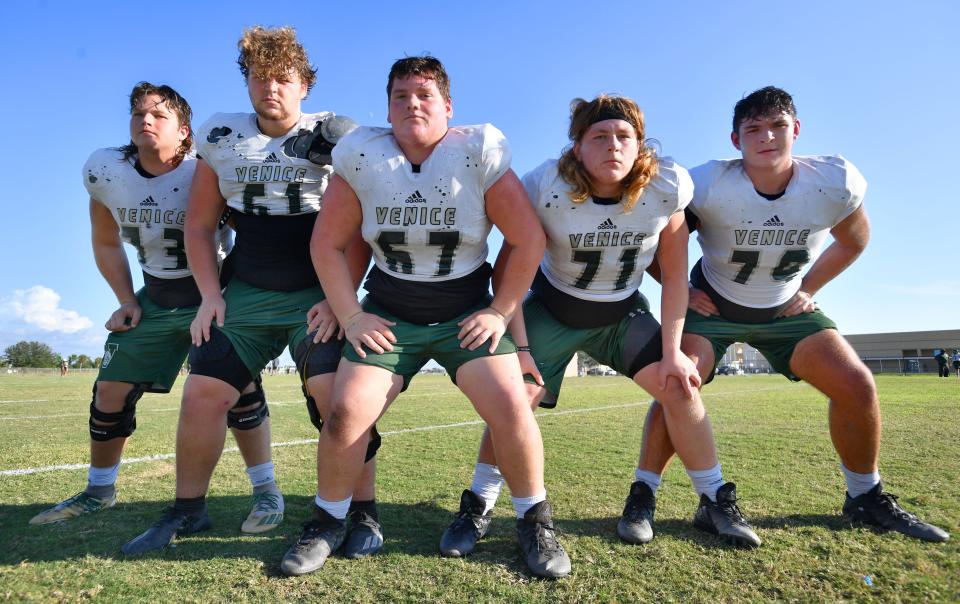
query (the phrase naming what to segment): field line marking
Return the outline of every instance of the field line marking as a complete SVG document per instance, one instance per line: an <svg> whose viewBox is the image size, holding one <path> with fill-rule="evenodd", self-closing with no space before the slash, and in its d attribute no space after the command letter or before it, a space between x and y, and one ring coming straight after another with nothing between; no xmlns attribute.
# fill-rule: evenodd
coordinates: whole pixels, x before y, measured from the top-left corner
<svg viewBox="0 0 960 604"><path fill-rule="evenodd" d="M21 403L42 402L49 402L49 399L18 399L16 400L0 400L0 403Z"/></svg>
<svg viewBox="0 0 960 604"><path fill-rule="evenodd" d="M31 420L57 418L72 417L89 417L89 412L83 413L72 413L49 415L15 416L10 416L6 417L0 416L0 420L8 421L9 420ZM178 407L162 408L164 407L139 409L138 413L143 414L158 413L162 412L179 411L179 405ZM275 401L268 404L272 406L278 406L301 405L306 404L302 401Z"/></svg>
<svg viewBox="0 0 960 604"><path fill-rule="evenodd" d="M643 406L648 405L650 401L638 402L568 410L564 411L542 412L536 414L537 417L547 419L552 417ZM67 464L41 467L0 470L0 477L7 476L19 476L56 471L86 469L88 464ZM408 428L381 432L381 437L419 432L480 425L484 423L482 419L446 424ZM132 464L166 460L175 458L175 453L163 453L144 457L122 459L121 464ZM271 448L298 446L317 443L317 438L313 438L275 443L271 443ZM722 392L704 395L704 398L710 397L785 389L787 386L741 391ZM234 453L240 450L236 447L224 448L223 453Z"/></svg>

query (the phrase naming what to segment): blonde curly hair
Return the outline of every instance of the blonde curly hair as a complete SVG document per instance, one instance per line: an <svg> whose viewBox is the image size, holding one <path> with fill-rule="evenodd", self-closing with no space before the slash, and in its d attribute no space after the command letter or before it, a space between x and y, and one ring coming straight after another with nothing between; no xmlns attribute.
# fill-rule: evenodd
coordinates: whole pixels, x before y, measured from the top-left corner
<svg viewBox="0 0 960 604"><path fill-rule="evenodd" d="M245 29L238 43L239 55L237 62L245 81L252 72L255 77L280 80L293 72L297 73L309 92L317 80L317 69L310 64L305 48L297 39L295 29L289 26L273 28L265 28L260 25Z"/></svg>
<svg viewBox="0 0 960 604"><path fill-rule="evenodd" d="M625 212L630 212L637 202L644 189L658 172L659 165L654 148L646 141L644 116L638 105L630 98L603 94L588 102L580 97L571 101L571 115L568 135L571 142L564 150L559 160L558 169L561 176L571 187L570 198L575 203L583 203L594 191L589 173L574 153L574 147L602 112L611 112L622 115L635 129L638 141L638 155L632 168L622 182L622 204Z"/></svg>

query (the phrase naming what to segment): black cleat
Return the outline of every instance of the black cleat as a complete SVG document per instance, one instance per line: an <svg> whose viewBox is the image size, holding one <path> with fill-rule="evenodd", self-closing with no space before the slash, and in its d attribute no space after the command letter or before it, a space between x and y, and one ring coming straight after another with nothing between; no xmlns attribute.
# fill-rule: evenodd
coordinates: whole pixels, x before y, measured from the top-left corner
<svg viewBox="0 0 960 604"><path fill-rule="evenodd" d="M940 528L922 521L916 516L907 512L898 504L896 495L883 491L881 483L877 485L868 492L852 498L847 494L842 510L844 515L852 520L883 530L893 530L918 539L934 542L944 542L950 539L950 534Z"/></svg>
<svg viewBox="0 0 960 604"><path fill-rule="evenodd" d="M384 540L375 505L351 510L348 515L349 521L349 528L341 550L343 556L352 559L357 559L373 555L380 551L383 546Z"/></svg>
<svg viewBox="0 0 960 604"><path fill-rule="evenodd" d="M280 565L281 572L288 576L299 576L318 570L323 566L328 557L340 547L346 537L346 528L345 521L336 519L324 510L314 506L313 519L304 524L303 532L296 543L285 554Z"/></svg>
<svg viewBox="0 0 960 604"><path fill-rule="evenodd" d="M169 545L174 539L210 529L212 525L206 509L198 513L188 514L171 507L166 510L161 519L147 530L122 546L121 550L124 555L134 555L161 549Z"/></svg>
<svg viewBox="0 0 960 604"><path fill-rule="evenodd" d="M653 536L652 524L656 506L655 496L649 486L644 481L635 481L631 486L630 492L626 501L623 514L617 526L617 534L623 541L633 544L642 544L650 542Z"/></svg>
<svg viewBox="0 0 960 604"><path fill-rule="evenodd" d="M517 519L517 532L519 545L523 553L525 562L532 573L538 576L546 578L559 578L567 576L571 571L571 560L563 548L556 539L551 517L551 505L545 500L533 506L524 515L524 519Z"/></svg>
<svg viewBox="0 0 960 604"><path fill-rule="evenodd" d="M756 547L761 545L761 541L752 528L744 519L736 503L736 485L730 481L718 489L715 503L702 493L697 511L694 518L694 526L700 529L720 536L733 545L748 547Z"/></svg>
<svg viewBox="0 0 960 604"><path fill-rule="evenodd" d="M460 557L468 555L474 550L478 541L487 533L492 517L492 510L484 515L485 501L468 489L463 491L460 502L460 509L455 519L445 531L442 536L439 548L442 556L451 557Z"/></svg>

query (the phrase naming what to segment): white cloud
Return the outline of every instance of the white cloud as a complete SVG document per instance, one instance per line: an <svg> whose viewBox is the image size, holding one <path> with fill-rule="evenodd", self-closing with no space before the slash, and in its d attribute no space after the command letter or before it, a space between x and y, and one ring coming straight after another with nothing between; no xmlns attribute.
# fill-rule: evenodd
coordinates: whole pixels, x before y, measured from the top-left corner
<svg viewBox="0 0 960 604"><path fill-rule="evenodd" d="M939 298L960 298L960 281L937 280L929 283L913 285L885 285L884 288L897 293L909 295L927 296Z"/></svg>
<svg viewBox="0 0 960 604"><path fill-rule="evenodd" d="M22 322L33 328L38 328L45 332L55 332L67 334L71 334L90 329L93 325L91 320L75 311L60 308L61 296L55 291L49 288L37 285L25 290L18 289L13 291L11 295L0 300L0 312L7 316L7 321Z"/></svg>

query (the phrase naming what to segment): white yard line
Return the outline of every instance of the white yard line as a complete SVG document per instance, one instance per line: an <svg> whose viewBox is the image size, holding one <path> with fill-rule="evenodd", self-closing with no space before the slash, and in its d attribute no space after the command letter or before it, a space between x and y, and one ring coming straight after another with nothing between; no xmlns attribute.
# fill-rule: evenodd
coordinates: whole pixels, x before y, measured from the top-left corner
<svg viewBox="0 0 960 604"><path fill-rule="evenodd" d="M649 401L577 409L562 411L553 411L536 413L539 419L549 419L553 417L636 407L648 405ZM0 470L0 477L7 476L19 476L65 470L78 470L88 468L88 463L81 463L16 469ZM424 426L387 431L379 433L384 437L419 432L482 425L483 421L478 419L447 424ZM175 458L175 453L163 453L154 455L136 458L126 458L121 461L123 465L166 460ZM782 387L773 387L742 391L720 392L712 394L705 394L703 398L710 398L729 395L739 395L767 391L783 390L791 386L787 385ZM316 444L317 438L310 438L276 443L272 443L270 447L275 448ZM231 453L238 452L238 448L234 447L224 448L223 453ZM278 404L294 404L292 403L274 403Z"/></svg>

